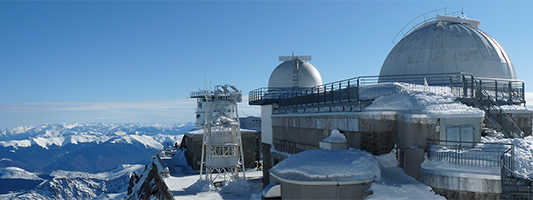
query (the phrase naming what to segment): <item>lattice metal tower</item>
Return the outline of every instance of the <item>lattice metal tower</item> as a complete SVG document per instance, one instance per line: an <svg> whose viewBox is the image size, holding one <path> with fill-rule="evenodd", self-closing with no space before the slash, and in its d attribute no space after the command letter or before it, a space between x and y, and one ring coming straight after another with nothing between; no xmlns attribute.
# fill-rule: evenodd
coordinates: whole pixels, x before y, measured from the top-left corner
<svg viewBox="0 0 533 200"><path fill-rule="evenodd" d="M206 106L205 113L204 131L201 163L200 170L200 179L203 175L205 169L205 179L214 183L230 179L238 179L241 170L245 179L244 170L244 159L240 129L240 123L237 108L237 103L242 101L242 92L233 86L227 84L225 85L217 85L213 91L206 90L197 92L194 98L198 98L198 102L202 102Z"/></svg>

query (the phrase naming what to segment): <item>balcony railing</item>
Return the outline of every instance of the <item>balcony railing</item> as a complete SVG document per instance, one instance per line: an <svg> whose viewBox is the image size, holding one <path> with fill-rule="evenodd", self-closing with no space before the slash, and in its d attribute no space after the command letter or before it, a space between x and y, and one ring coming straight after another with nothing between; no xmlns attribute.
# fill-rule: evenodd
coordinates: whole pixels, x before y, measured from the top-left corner
<svg viewBox="0 0 533 200"><path fill-rule="evenodd" d="M428 92L433 92L430 90L442 90L442 87L446 87L457 99L472 100L477 97L477 90L485 91L492 99L500 104L520 104L525 103L524 89L524 85L523 81L519 80L484 78L474 78L472 75L464 73L452 73L448 74L426 74L383 76L363 76L325 84L319 86L307 88L260 88L249 92L249 105L260 105L277 104L281 106L289 106L304 105L304 106L366 101L371 101L378 97L393 94L400 91L399 86L389 83L394 82L402 82L421 85L438 86L441 87L427 87Z"/></svg>
<svg viewBox="0 0 533 200"><path fill-rule="evenodd" d="M446 161L452 163L452 164L469 165L484 167L499 167L501 163L501 156L506 152L513 148L513 145L509 143L486 143L474 142L454 141L432 140L428 140L427 157L429 160Z"/></svg>

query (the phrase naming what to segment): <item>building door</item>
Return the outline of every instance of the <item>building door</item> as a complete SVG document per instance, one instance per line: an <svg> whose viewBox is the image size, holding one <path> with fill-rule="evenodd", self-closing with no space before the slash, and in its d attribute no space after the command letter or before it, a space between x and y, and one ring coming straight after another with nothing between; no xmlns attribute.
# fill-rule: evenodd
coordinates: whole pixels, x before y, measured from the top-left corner
<svg viewBox="0 0 533 200"><path fill-rule="evenodd" d="M454 124L450 125L446 125L446 135L447 141L453 141L462 142L462 144L457 143L453 142L454 143L448 143L448 145L460 145L465 147L474 145L473 144L474 138L474 128L473 124ZM463 142L467 142L466 144Z"/></svg>

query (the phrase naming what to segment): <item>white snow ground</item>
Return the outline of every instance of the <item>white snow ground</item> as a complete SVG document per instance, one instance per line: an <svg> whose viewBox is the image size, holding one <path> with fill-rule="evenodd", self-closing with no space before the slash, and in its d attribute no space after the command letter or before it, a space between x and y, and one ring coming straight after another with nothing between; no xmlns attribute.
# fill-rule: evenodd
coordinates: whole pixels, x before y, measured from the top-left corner
<svg viewBox="0 0 533 200"><path fill-rule="evenodd" d="M208 183L199 179L199 174L191 174L191 170L188 166L184 166L185 161L181 160L179 165L173 167L182 169L175 170L173 175L171 171L171 177L163 179L176 199L184 200L193 199L217 200L224 199L261 199L262 184L261 180L262 172L254 169L248 170L246 174L247 181L234 181L223 187L213 187ZM445 198L432 192L430 187L405 174L401 168L397 167L397 161L394 153L377 156L375 157L379 164L381 171L381 179L377 180L372 184L371 189L375 192L368 198L375 200L402 199L426 199L439 200ZM179 160L184 159L184 157L177 154Z"/></svg>
<svg viewBox="0 0 533 200"><path fill-rule="evenodd" d="M514 148L514 168L516 173L521 176L526 177L533 178L533 136L528 136L521 139L498 138L492 137L482 137L482 142L489 143L509 143L513 144Z"/></svg>
<svg viewBox="0 0 533 200"><path fill-rule="evenodd" d="M378 162L381 170L381 179L377 180L373 182L371 188L374 193L367 198L373 200L405 199L421 199L444 200L444 197L434 193L431 187L424 184L404 173L403 169L397 166L397 161L394 149L392 153L375 156L375 158Z"/></svg>

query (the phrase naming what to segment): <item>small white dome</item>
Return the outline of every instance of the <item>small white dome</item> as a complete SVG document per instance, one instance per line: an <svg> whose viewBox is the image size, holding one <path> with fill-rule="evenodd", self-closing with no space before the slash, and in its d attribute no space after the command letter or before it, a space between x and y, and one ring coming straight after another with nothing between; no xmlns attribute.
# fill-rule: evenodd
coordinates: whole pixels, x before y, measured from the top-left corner
<svg viewBox="0 0 533 200"><path fill-rule="evenodd" d="M300 87L302 88L318 86L323 84L321 76L317 69L309 63L305 61L294 59L296 60L291 60L285 61L276 67L272 73L269 79L268 88L285 88ZM293 66L297 66L297 78L295 79L293 72L295 67Z"/></svg>
<svg viewBox="0 0 533 200"><path fill-rule="evenodd" d="M512 62L506 52L496 40L484 32L477 28L479 21L460 17L438 16L436 20L427 24L417 28L398 42L388 55L383 64L379 76L391 75L429 74L440 73L454 73L461 72L470 73L477 77L517 79Z"/></svg>

